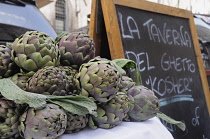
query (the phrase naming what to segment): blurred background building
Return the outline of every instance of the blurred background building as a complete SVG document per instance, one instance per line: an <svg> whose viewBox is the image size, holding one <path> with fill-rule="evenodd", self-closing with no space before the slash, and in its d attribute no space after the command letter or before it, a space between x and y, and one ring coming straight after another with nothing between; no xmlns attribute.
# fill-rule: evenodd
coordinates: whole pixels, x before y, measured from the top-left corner
<svg viewBox="0 0 210 139"><path fill-rule="evenodd" d="M79 28L85 27L88 25L89 19L90 21L89 16L91 12L91 4L92 0L36 0L38 6L40 10L45 16L49 21L57 33L61 33L59 32L64 31L70 32ZM158 3L188 10L192 11L195 14L210 15L210 0L147 0L149 1Z"/></svg>
<svg viewBox="0 0 210 139"><path fill-rule="evenodd" d="M36 0L38 6L40 10L45 16L49 21L55 30L57 34L58 34L63 31L71 32L72 31L76 29L84 27L88 25L89 20L89 16L91 12L91 0Z"/></svg>
<svg viewBox="0 0 210 139"><path fill-rule="evenodd" d="M188 10L193 12L191 13L198 14L202 14L209 15L210 13L210 0L147 0L149 1L158 3L171 6L174 7L183 9Z"/></svg>

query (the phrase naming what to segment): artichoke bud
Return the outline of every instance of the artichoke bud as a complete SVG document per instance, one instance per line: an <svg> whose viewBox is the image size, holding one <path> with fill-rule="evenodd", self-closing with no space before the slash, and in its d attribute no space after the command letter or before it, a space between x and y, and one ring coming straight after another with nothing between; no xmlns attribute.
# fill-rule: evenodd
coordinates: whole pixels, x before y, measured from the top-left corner
<svg viewBox="0 0 210 139"><path fill-rule="evenodd" d="M119 91L127 93L128 90L134 86L135 86L135 82L131 79L133 78L128 77L127 75L123 75L121 81L120 82Z"/></svg>
<svg viewBox="0 0 210 139"><path fill-rule="evenodd" d="M76 82L77 84L75 75L78 72L70 67L60 67L48 66L38 70L28 81L26 86L26 90L32 92L40 94L50 95L63 96L67 95L78 94L79 89L77 87Z"/></svg>
<svg viewBox="0 0 210 139"><path fill-rule="evenodd" d="M24 73L17 73L9 78L17 85L17 86L21 88L21 89L26 91L26 85L29 79L29 78L33 76L35 72L31 71L32 72Z"/></svg>
<svg viewBox="0 0 210 139"><path fill-rule="evenodd" d="M59 43L59 48L61 52L61 65L67 66L71 66L77 69L84 63L88 63L87 62L95 57L95 48L93 40L89 35L82 32L73 32L69 34L64 33L60 35L57 39L57 41L60 40Z"/></svg>
<svg viewBox="0 0 210 139"><path fill-rule="evenodd" d="M78 132L86 127L88 120L88 115L81 115L73 114L69 112L66 111L67 115L67 126L65 132L66 133L71 134L69 133L74 133Z"/></svg>
<svg viewBox="0 0 210 139"><path fill-rule="evenodd" d="M154 117L155 116L156 116L159 111L160 106L159 103L158 99L155 95L154 92L147 88L141 85L139 86L135 86L128 90L127 94L131 100L132 98L134 102L133 108L128 112L128 115L131 121L144 121Z"/></svg>
<svg viewBox="0 0 210 139"><path fill-rule="evenodd" d="M16 138L20 137L19 136L19 133L18 128L20 121L19 123L19 118L22 113L21 108L20 106L16 104L12 101L8 100L4 98L1 98L0 101L0 110L1 108L0 115L0 135L1 139Z"/></svg>
<svg viewBox="0 0 210 139"><path fill-rule="evenodd" d="M130 101L127 95L123 92L118 92L115 97L106 103L104 103L98 104L97 111L98 117L90 116L88 124L91 128L95 129L99 127L99 128L103 128L107 129L112 128L120 124L122 121L126 116L130 108Z"/></svg>
<svg viewBox="0 0 210 139"><path fill-rule="evenodd" d="M81 93L83 95L92 98L96 101L100 103L106 102L110 100L115 97L116 93L118 92L121 78L121 75L115 67L111 65L110 61L106 59L102 59L97 57L87 62L89 63L82 64L79 70L79 74L77 75L77 79L78 79L80 83Z"/></svg>
<svg viewBox="0 0 210 139"><path fill-rule="evenodd" d="M25 112L21 115L20 120L20 126L18 127L21 134L24 138L29 139L42 139L44 138L55 139L57 138L64 133L67 125L67 115L64 111L64 110L59 107L58 105L52 104L47 104L47 106L43 109L35 110L34 108L30 108Z"/></svg>
<svg viewBox="0 0 210 139"><path fill-rule="evenodd" d="M26 71L36 71L46 66L58 66L60 63L60 52L57 45L55 43L54 39L53 39L48 35L44 33L36 31L27 31L26 33L22 35L18 38L16 38L12 45L12 60L21 68Z"/></svg>
<svg viewBox="0 0 210 139"><path fill-rule="evenodd" d="M12 61L11 56L11 49L9 47L2 45L0 45L0 79L2 78L6 78L11 76L18 72L19 70L18 66Z"/></svg>

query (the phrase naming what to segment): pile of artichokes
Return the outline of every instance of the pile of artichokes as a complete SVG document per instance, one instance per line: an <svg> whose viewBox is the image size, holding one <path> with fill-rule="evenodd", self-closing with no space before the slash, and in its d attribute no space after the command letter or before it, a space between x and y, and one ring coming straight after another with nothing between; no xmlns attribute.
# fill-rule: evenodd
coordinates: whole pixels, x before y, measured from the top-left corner
<svg viewBox="0 0 210 139"><path fill-rule="evenodd" d="M95 57L95 49L93 39L83 32L63 33L58 36L55 40L46 34L38 31L28 31L15 40L12 44L4 45L0 45L0 80L2 83L0 87L1 98L0 99L0 135L2 139L11 138L39 139L43 138L48 139L54 139L66 133L67 134L78 132L87 127L94 129L99 128L112 128L118 125L123 121L144 121L156 116L159 111L159 104L158 99L152 91L145 87L138 84L129 77L121 64L118 59L118 62L99 57ZM95 103L94 113L79 113L78 111L86 106L81 103L87 100L88 104ZM42 107L34 107L41 104L36 100L45 101ZM71 97L77 97L74 101L70 100ZM3 82L10 80L9 85ZM68 104L68 108L64 104Z"/></svg>

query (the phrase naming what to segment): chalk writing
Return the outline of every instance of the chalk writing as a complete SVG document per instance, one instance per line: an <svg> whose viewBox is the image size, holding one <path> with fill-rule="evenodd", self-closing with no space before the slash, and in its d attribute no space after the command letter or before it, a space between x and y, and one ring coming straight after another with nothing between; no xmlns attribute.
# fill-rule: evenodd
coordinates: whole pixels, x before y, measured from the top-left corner
<svg viewBox="0 0 210 139"><path fill-rule="evenodd" d="M178 72L183 71L188 71L194 73L195 71L195 65L192 61L191 59L187 58L176 57L168 55L165 53L164 53L161 59L161 67L164 71L168 71L169 70L174 69Z"/></svg>
<svg viewBox="0 0 210 139"><path fill-rule="evenodd" d="M140 39L140 34L136 21L130 16L128 16L126 22L127 20L127 26L130 34L125 35L127 34L125 34L124 26L122 21L123 17L121 13L119 11L118 13L120 21L121 30L122 32L122 36L123 38L127 38L134 39L134 34L137 34L138 39ZM131 24L135 25L134 26L132 29Z"/></svg>
<svg viewBox="0 0 210 139"><path fill-rule="evenodd" d="M136 60L134 60L136 63L140 72L142 72L146 70L151 71L149 70L155 69L155 66L151 65L150 66L150 62L148 54L149 53L143 52L137 54L131 51L126 51L125 54L128 59L130 59L134 58ZM144 65L146 64L146 66L142 66Z"/></svg>
<svg viewBox="0 0 210 139"><path fill-rule="evenodd" d="M192 83L192 78L181 78L170 76L166 76L168 77L163 78L148 76L148 80L145 81L148 86L149 84L152 91L153 91L160 96L166 96L164 95L173 93L176 94L180 94L190 92L192 91L190 87L190 83Z"/></svg>
<svg viewBox="0 0 210 139"><path fill-rule="evenodd" d="M180 94L190 92L193 90L189 87L193 81L191 77L182 77L180 78L171 76L167 76L163 78L161 78L154 76L149 76L143 81L147 84L146 85L150 86L151 90L158 94L158 95L163 96L166 94L171 94L172 92L176 94ZM173 57L169 56L165 52L160 60L157 59L157 62L160 61L161 68L165 71L169 70L174 69L178 72L183 71L195 73L195 66L189 58ZM142 52L137 54L131 51L126 51L125 54L128 59L130 59L134 60L137 64L139 71L142 72L146 70L149 71L155 69L156 69L156 67L151 65L150 62L149 56L147 52Z"/></svg>
<svg viewBox="0 0 210 139"><path fill-rule="evenodd" d="M200 116L198 116L197 112L199 108L200 107L196 107L195 110L195 118L192 118L192 125L195 126L199 126L200 124L199 120Z"/></svg>
<svg viewBox="0 0 210 139"><path fill-rule="evenodd" d="M151 41L158 42L163 42L164 44L180 46L190 47L192 46L190 36L188 32L187 31L183 31L183 26L180 26L179 30L171 29L167 28L167 24L165 23L164 22L162 33L156 24L152 23L153 21L153 19L149 19L142 25L147 27L148 34Z"/></svg>

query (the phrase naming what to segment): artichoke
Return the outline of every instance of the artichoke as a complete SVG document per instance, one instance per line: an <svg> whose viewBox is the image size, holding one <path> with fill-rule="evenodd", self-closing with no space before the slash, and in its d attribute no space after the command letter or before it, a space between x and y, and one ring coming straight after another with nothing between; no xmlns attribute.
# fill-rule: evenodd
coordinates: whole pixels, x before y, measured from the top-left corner
<svg viewBox="0 0 210 139"><path fill-rule="evenodd" d="M34 108L30 108L25 112L21 115L20 120L20 124L19 129L21 133L22 136L27 139L54 139L58 137L64 133L67 125L67 116L63 109L61 109L58 105L52 104L47 104L47 105L44 109L36 110Z"/></svg>
<svg viewBox="0 0 210 139"><path fill-rule="evenodd" d="M30 72L28 73L17 73L9 78L17 85L17 86L21 88L21 89L26 91L26 88L27 82L31 76L32 77L34 74L34 72Z"/></svg>
<svg viewBox="0 0 210 139"><path fill-rule="evenodd" d="M121 79L121 75L115 67L111 64L109 60L100 58L101 57L97 57L82 65L81 66L79 70L79 74L77 76L79 83L80 81L81 94L90 98L96 101L101 102L106 102L110 100L115 96L119 89L120 79Z"/></svg>
<svg viewBox="0 0 210 139"><path fill-rule="evenodd" d="M41 94L48 95L54 95L61 96L73 94L76 94L78 90L77 87L79 85L76 85L76 77L74 78L75 75L74 75L76 71L73 69L69 67L60 67L48 66L38 70L28 81L26 88L27 91Z"/></svg>
<svg viewBox="0 0 210 139"><path fill-rule="evenodd" d="M6 78L10 76L11 76L16 73L19 69L11 59L11 49L3 45L0 45L0 79L2 78Z"/></svg>
<svg viewBox="0 0 210 139"><path fill-rule="evenodd" d="M124 118L125 118L127 114L130 109L130 100L128 96L123 92L117 92L117 95L112 99L108 102L104 104L102 103L98 105L97 106L97 111L98 117L90 116L88 123L88 124L91 128L95 129L99 127L99 128L103 128L107 129L112 128L120 124Z"/></svg>
<svg viewBox="0 0 210 139"><path fill-rule="evenodd" d="M68 94L79 94L79 82L76 77L78 73L78 70L75 69L69 66L59 66L60 70L65 74L68 80Z"/></svg>
<svg viewBox="0 0 210 139"><path fill-rule="evenodd" d="M95 57L95 49L93 39L91 38L86 34L82 32L74 32L67 35L64 34L60 40L59 43L59 49L61 53L61 65L67 66L71 66L77 69L84 63L86 63L90 60Z"/></svg>
<svg viewBox="0 0 210 139"><path fill-rule="evenodd" d="M69 112L65 112L67 113L67 126L65 132L66 133L71 134L69 133L74 133L78 132L86 127L88 120L88 116L86 115L81 115L73 114Z"/></svg>
<svg viewBox="0 0 210 139"><path fill-rule="evenodd" d="M127 75L123 75L120 82L119 91L127 93L128 90L134 86L135 86L135 82L131 79L133 78L128 77Z"/></svg>
<svg viewBox="0 0 210 139"><path fill-rule="evenodd" d="M8 100L4 98L1 98L0 101L0 135L1 139L16 138L20 137L19 136L19 133L18 128L20 121L19 123L19 118L21 114L21 108L18 104L17 106L13 101Z"/></svg>
<svg viewBox="0 0 210 139"><path fill-rule="evenodd" d="M22 35L13 42L12 47L13 48L11 53L12 55L12 60L22 69L28 71L36 71L46 66L58 66L60 63L60 53L57 45L56 45L54 40L48 35L44 33L36 31L27 31L26 33Z"/></svg>
<svg viewBox="0 0 210 139"><path fill-rule="evenodd" d="M144 121L154 117L155 116L156 116L159 111L160 106L159 103L158 99L155 95L154 92L147 88L141 85L137 86L135 86L128 90L127 94L131 101L133 101L134 104L129 112L128 111L128 116L131 121ZM132 102L131 103L132 105Z"/></svg>

